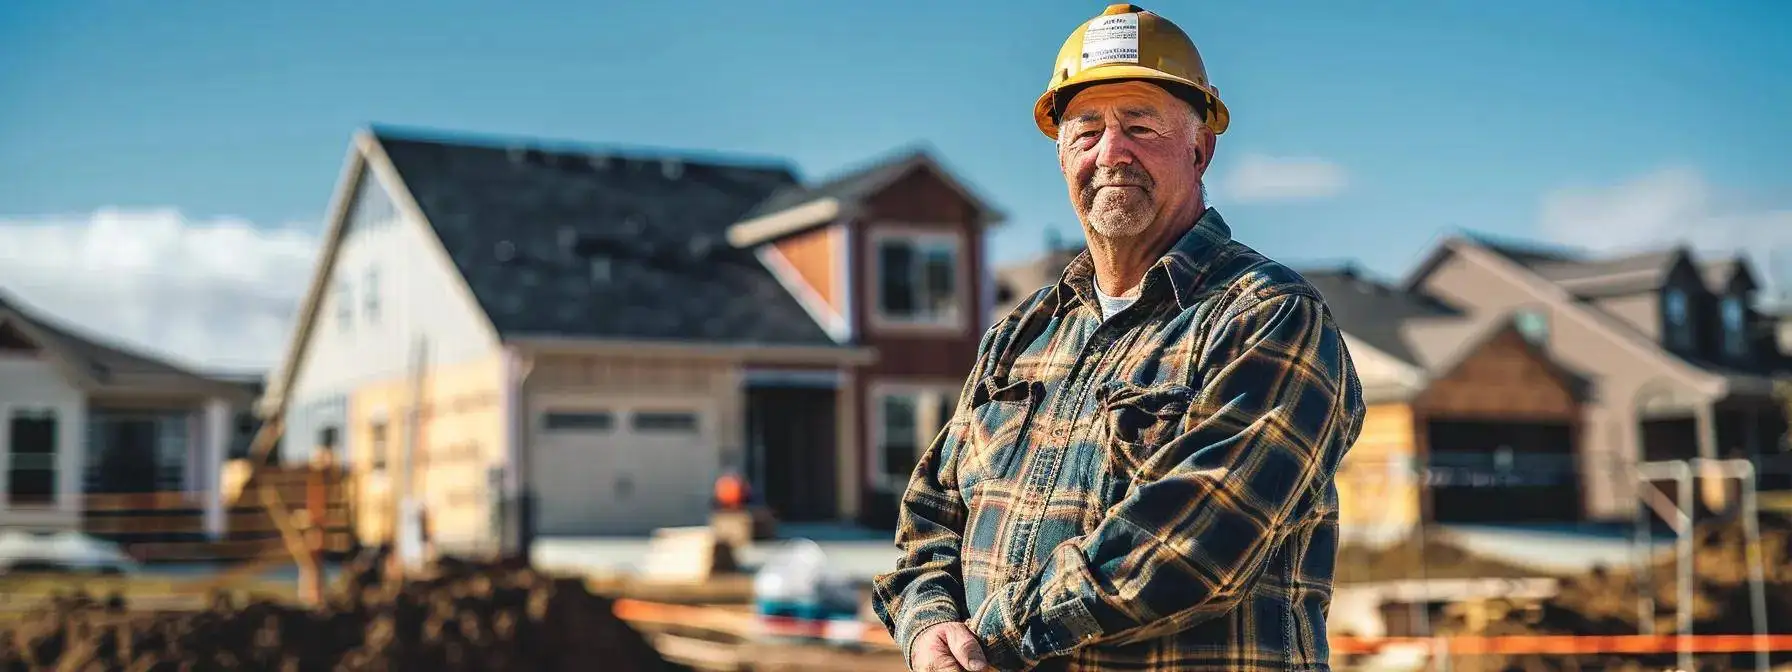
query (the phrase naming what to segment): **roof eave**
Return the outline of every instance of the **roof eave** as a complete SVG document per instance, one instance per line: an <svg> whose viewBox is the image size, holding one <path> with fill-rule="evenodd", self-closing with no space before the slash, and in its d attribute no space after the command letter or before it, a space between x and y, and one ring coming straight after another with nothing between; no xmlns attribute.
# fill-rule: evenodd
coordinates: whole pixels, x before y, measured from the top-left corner
<svg viewBox="0 0 1792 672"><path fill-rule="evenodd" d="M91 388L88 393L98 396L120 396L154 398L182 399L197 397L202 398L221 399L241 404L253 403L256 399L254 393L226 382L192 378L177 374L132 374L127 381L106 381Z"/></svg>
<svg viewBox="0 0 1792 672"><path fill-rule="evenodd" d="M730 244L743 248L757 245L792 234L807 228L856 215L858 210L855 204L845 203L835 198L827 197L809 201L802 204L749 219L730 226L727 232L727 238Z"/></svg>
<svg viewBox="0 0 1792 672"><path fill-rule="evenodd" d="M851 366L863 366L876 362L876 350L861 346L845 346L707 342L592 338L549 336L520 336L506 338L505 342L526 353L540 355L616 355L634 357L667 357L719 361L788 364L831 364Z"/></svg>

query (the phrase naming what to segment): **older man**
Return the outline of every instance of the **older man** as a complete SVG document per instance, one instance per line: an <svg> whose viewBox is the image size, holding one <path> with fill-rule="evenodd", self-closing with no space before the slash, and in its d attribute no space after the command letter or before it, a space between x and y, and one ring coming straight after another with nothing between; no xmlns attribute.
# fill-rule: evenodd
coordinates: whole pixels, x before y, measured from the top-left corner
<svg viewBox="0 0 1792 672"><path fill-rule="evenodd" d="M1114 5L1079 28L1064 45L1035 113L1041 130L1057 141L1059 161L1089 246L1053 285L1041 288L986 334L952 419L921 459L901 500L898 568L877 578L873 605L915 670L1327 670L1326 622L1337 538L1336 467L1359 432L1364 406L1352 361L1321 297L1297 273L1232 239L1229 227L1204 200L1201 181L1229 118L1190 39L1171 22L1131 5Z"/></svg>

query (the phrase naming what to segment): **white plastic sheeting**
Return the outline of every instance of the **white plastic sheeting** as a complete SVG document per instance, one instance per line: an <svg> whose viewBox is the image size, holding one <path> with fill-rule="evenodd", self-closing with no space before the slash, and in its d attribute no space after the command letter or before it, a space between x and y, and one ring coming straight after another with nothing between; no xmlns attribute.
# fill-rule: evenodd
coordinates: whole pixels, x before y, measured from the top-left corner
<svg viewBox="0 0 1792 672"><path fill-rule="evenodd" d="M45 566L70 570L136 572L139 568L139 564L116 545L79 532L68 531L43 534L14 530L0 530L0 573L8 572L18 565Z"/></svg>

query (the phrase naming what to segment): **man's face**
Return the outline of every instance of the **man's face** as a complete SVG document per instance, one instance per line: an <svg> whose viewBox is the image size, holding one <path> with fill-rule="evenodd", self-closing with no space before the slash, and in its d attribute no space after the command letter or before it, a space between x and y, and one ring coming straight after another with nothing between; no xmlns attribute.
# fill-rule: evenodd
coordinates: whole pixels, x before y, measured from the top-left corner
<svg viewBox="0 0 1792 672"><path fill-rule="evenodd" d="M1078 92L1066 107L1060 127L1059 158L1075 211L1097 234L1110 239L1133 238L1145 233L1154 223L1184 214L1198 202L1200 180L1209 162L1214 134L1195 117L1191 107L1154 84L1131 81L1093 86Z"/></svg>

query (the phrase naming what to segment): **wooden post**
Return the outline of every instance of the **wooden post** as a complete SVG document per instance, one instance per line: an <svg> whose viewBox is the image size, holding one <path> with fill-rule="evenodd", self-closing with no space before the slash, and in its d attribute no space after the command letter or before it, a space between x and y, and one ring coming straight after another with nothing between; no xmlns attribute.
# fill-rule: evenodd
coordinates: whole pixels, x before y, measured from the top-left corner
<svg viewBox="0 0 1792 672"><path fill-rule="evenodd" d="M329 476L335 465L333 447L321 446L313 452L306 475L306 496L301 529L304 537L304 553L297 560L299 575L298 597L303 604L318 605L324 601L324 584L321 559L327 538L327 521L329 501Z"/></svg>

